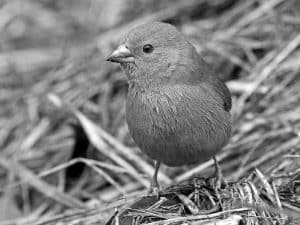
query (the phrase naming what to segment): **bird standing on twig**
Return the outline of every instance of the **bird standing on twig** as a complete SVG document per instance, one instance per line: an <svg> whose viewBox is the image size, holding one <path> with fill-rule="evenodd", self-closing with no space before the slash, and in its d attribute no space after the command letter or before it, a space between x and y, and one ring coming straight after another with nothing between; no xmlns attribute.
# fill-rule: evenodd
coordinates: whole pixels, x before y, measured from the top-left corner
<svg viewBox="0 0 300 225"><path fill-rule="evenodd" d="M213 157L221 148L227 144L231 134L231 94L226 86L212 71L209 66L200 56L192 44L172 25L160 22L153 22L138 26L127 33L119 46L107 60L119 63L125 71L128 78L129 88L126 107L126 116L130 133L134 140L141 150L156 161L155 172L151 186L151 190L158 190L157 174L161 162L169 166L178 166L205 161Z"/></svg>

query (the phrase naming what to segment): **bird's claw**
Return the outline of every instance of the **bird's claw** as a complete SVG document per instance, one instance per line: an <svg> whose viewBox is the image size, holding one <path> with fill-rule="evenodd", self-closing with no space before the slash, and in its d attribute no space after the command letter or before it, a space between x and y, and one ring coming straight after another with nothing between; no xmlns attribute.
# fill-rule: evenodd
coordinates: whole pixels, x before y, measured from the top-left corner
<svg viewBox="0 0 300 225"><path fill-rule="evenodd" d="M218 162L215 157L213 157L215 168L214 183L214 187L219 190L223 188L223 187L226 188L228 184L227 183L227 182L223 176L219 165Z"/></svg>
<svg viewBox="0 0 300 225"><path fill-rule="evenodd" d="M214 190L215 194L221 208L221 209L223 208L222 199L220 195L220 190L227 187L229 185L223 176L219 165L218 162L215 157L213 157L215 168L215 174L213 179L211 185Z"/></svg>
<svg viewBox="0 0 300 225"><path fill-rule="evenodd" d="M148 194L151 195L156 196L158 200L160 197L161 191L159 186L157 185L155 185L151 184L150 189L149 187Z"/></svg>

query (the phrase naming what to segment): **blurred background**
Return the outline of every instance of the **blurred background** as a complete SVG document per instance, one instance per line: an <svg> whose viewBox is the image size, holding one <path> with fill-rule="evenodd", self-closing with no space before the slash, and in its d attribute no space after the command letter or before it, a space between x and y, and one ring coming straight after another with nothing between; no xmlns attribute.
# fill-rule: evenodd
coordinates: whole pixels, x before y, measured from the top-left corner
<svg viewBox="0 0 300 225"><path fill-rule="evenodd" d="M203 57L227 84L232 92L234 129L231 141L218 156L223 172L228 180L238 180L244 177L251 178L254 168L258 168L265 176L274 180L281 197L296 209L300 209L299 190L294 188L300 177L300 48L300 0L163 0L159 1L149 0L1 0L0 5L0 218L0 224L37 224L49 220L54 221L57 215L82 209L97 209L97 217L92 217L96 221L105 221L114 209L144 193L149 184L149 178L153 172L153 162L139 151L129 135L124 113L127 88L126 77L117 65L105 62L106 58L116 45L121 36L134 26L151 21L164 21L174 25L189 38ZM207 177L213 174L213 161L202 164L177 168L162 167L160 175L161 183L167 186L174 182L182 182L196 174Z"/></svg>

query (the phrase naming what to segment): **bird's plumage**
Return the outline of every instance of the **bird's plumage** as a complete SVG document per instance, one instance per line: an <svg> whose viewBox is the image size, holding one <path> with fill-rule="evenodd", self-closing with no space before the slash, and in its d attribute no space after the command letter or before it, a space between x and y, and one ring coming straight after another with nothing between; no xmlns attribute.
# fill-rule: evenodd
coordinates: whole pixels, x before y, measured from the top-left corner
<svg viewBox="0 0 300 225"><path fill-rule="evenodd" d="M127 75L129 84L126 108L126 115L130 133L137 144L147 155L170 166L176 166L205 161L212 157L228 142L231 132L231 96L227 87L213 72L200 56L192 44L173 26L165 23L157 22L147 23L131 30L124 38L121 44L133 54L134 62L129 63L124 60L119 60ZM152 49L145 51L144 46L150 44Z"/></svg>
<svg viewBox="0 0 300 225"><path fill-rule="evenodd" d="M176 85L169 87L159 87L155 88L150 91L141 92L134 90L130 90L128 94L126 109L127 119L130 133L137 144L142 150L152 158L161 161L170 166L178 166L207 160L217 153L227 142L230 135L230 114L225 112L221 103L221 98L213 96L213 90L207 87L198 86Z"/></svg>

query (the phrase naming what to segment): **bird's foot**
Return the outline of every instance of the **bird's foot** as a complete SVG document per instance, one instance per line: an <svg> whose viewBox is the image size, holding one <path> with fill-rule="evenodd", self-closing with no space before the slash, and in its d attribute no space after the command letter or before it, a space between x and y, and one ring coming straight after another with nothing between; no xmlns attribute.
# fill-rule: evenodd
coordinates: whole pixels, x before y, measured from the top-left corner
<svg viewBox="0 0 300 225"><path fill-rule="evenodd" d="M227 186L228 185L226 180L222 174L220 167L216 158L214 157L213 157L215 168L214 183L214 187L218 189L219 190L223 188L226 188Z"/></svg>
<svg viewBox="0 0 300 225"><path fill-rule="evenodd" d="M158 197L156 198L159 199L160 195L160 189L157 178L158 172L160 165L160 161L156 160L155 163L155 170L152 181L151 180L150 191L149 189L148 194L154 195Z"/></svg>
<svg viewBox="0 0 300 225"><path fill-rule="evenodd" d="M160 198L161 190L158 184L156 182L156 184L152 182L151 181L150 189L149 187L148 194L151 195L158 197L156 198L158 199Z"/></svg>
<svg viewBox="0 0 300 225"><path fill-rule="evenodd" d="M220 190L227 187L229 185L223 176L219 165L218 162L215 157L213 157L214 161L215 169L215 173L214 178L212 184L212 186L216 195L218 201L221 208L221 209L223 208L222 199L220 195Z"/></svg>

